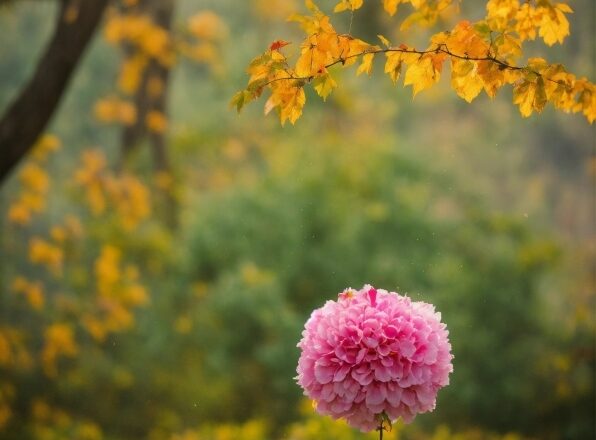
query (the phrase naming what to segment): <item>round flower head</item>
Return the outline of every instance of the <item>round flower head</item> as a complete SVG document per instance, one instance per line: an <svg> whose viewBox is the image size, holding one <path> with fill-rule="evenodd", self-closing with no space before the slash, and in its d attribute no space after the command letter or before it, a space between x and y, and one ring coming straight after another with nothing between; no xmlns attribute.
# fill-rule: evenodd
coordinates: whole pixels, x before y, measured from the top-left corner
<svg viewBox="0 0 596 440"><path fill-rule="evenodd" d="M419 413L431 411L435 408L437 391L449 383L449 373L453 371L451 349L445 324L441 323L441 317L430 304L414 301L398 294L367 285L360 290L347 289L339 294L338 301L327 301L324 306L314 311L307 322L298 346L301 350L297 371L297 382L304 390L305 395L314 400L318 412L336 418L345 418L350 425L363 431L376 430L384 419L393 421L401 417L408 424Z"/></svg>

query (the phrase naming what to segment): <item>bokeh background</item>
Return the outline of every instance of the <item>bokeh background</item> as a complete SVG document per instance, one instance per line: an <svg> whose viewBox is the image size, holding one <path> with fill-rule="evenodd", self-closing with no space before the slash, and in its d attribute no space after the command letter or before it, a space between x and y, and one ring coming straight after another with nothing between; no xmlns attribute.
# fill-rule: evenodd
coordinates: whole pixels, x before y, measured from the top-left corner
<svg viewBox="0 0 596 440"><path fill-rule="evenodd" d="M300 41L297 27L284 21L290 12L303 9L302 2L285 0L176 0L171 36L182 48L171 62L170 83L153 83L156 94L166 94L168 111L146 116L146 136L130 148L122 134L143 109L131 105L143 67L135 53L163 50L154 28L109 11L46 134L0 189L0 439L66 439L275 440L374 439L315 413L293 381L302 327L310 312L345 288L369 283L436 304L449 328L455 357L451 385L440 392L436 410L386 434L388 439L589 439L595 437L594 243L594 130L581 115L559 114L549 107L541 115L522 120L506 89L493 102L484 95L469 105L455 96L445 77L438 86L412 100L411 93L382 76L380 64L371 78L356 77L353 71L337 73L343 85L324 103L310 93L304 115L295 126L281 127L276 117L262 115L262 101L239 115L228 107L229 98L246 83L245 65L275 39ZM20 0L0 7L0 110L4 110L28 78L53 29L58 2ZM564 64L573 72L594 79L594 2L573 1L572 34L563 47L532 46L530 52ZM355 15L352 33L372 41L379 32L401 42L424 41L429 31L417 29L402 34L374 1ZM472 20L483 17L483 2L466 2L461 13ZM155 156L155 137L166 146L164 157ZM337 17L337 28L349 28L347 17ZM117 35L132 35L137 39L124 45ZM296 42L284 50L296 53ZM329 10L333 2L319 2Z"/></svg>

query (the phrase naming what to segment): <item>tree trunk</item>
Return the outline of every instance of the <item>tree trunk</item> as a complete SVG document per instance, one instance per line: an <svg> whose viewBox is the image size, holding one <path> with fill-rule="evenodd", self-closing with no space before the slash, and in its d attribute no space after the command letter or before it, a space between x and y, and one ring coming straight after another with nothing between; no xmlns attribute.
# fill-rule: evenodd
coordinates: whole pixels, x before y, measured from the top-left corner
<svg viewBox="0 0 596 440"><path fill-rule="evenodd" d="M167 140L165 132L149 130L145 117L152 112L156 112L167 117L167 101L169 89L170 67L162 64L157 59L150 59L143 72L139 87L134 94L134 102L137 113L137 120L133 125L123 127L121 139L121 161L120 166L124 168L131 153L145 141L148 141L151 150L154 169L158 173L170 174L171 170L167 148ZM171 34L172 21L174 10L175 0L144 0L136 6L138 13L148 15L155 25L159 26ZM165 223L171 227L175 227L177 223L177 204L170 190L163 188L157 192L156 201L160 207L159 211L164 218ZM156 94L152 89L151 82L158 81L161 85L161 91ZM125 48L126 56L135 56L134 48Z"/></svg>
<svg viewBox="0 0 596 440"><path fill-rule="evenodd" d="M33 77L9 107L0 121L0 183L10 171L31 148L42 133L56 110L74 72L110 0L62 0L54 34L37 66Z"/></svg>

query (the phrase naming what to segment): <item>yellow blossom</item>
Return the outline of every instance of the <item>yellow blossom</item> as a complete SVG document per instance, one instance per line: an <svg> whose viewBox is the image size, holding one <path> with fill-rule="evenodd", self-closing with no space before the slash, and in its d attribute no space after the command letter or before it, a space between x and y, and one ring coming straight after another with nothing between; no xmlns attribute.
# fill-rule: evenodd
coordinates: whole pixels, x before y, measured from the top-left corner
<svg viewBox="0 0 596 440"><path fill-rule="evenodd" d="M34 159L38 161L42 161L46 159L49 154L56 151L60 148L61 144L60 140L56 136L49 134L44 134L40 138L33 147L31 155Z"/></svg>
<svg viewBox="0 0 596 440"><path fill-rule="evenodd" d="M18 201L10 205L8 212L8 218L9 222L19 225L25 225L29 223L31 219L31 212L26 205L19 201Z"/></svg>
<svg viewBox="0 0 596 440"><path fill-rule="evenodd" d="M168 122L166 116L161 112L153 110L153 111L148 112L147 116L145 121L148 129L156 133L163 133L167 128Z"/></svg>
<svg viewBox="0 0 596 440"><path fill-rule="evenodd" d="M63 257L63 250L40 238L34 236L29 243L29 259L34 263L46 265L54 274L60 274L62 269Z"/></svg>
<svg viewBox="0 0 596 440"><path fill-rule="evenodd" d="M19 175L19 179L23 185L28 189L34 192L39 193L43 193L47 192L49 185L49 178L44 170L38 165L34 163L29 163L24 166Z"/></svg>
<svg viewBox="0 0 596 440"><path fill-rule="evenodd" d="M41 360L43 369L46 374L51 377L56 376L57 372L56 361L61 356L73 358L78 352L78 347L75 341L73 329L68 324L62 323L55 323L47 327L44 332L44 344L41 355Z"/></svg>
<svg viewBox="0 0 596 440"><path fill-rule="evenodd" d="M188 30L196 37L202 39L214 41L224 39L228 34L228 28L218 15L211 11L207 10L199 13L189 18L188 23Z"/></svg>

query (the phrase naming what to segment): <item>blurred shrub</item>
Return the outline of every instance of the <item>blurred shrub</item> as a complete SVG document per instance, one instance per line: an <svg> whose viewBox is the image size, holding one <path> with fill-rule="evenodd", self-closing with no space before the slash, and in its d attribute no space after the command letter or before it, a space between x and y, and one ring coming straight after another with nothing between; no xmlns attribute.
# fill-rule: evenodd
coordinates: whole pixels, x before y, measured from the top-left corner
<svg viewBox="0 0 596 440"><path fill-rule="evenodd" d="M414 298L435 303L449 325L456 358L452 386L443 391L435 414L420 418L423 424L447 423L459 428L477 424L499 431L541 432L544 414L539 410L527 411L547 385L547 378L539 372L551 335L542 318L539 281L543 270L556 262L560 252L552 241L532 234L522 223L502 215L488 213L481 200L423 165L379 145L340 145L329 142L314 147L277 145L277 151L264 151L263 159L270 172L258 185L219 191L203 198L190 240L192 248L186 266L192 281L209 284L209 292L200 305L200 321L210 323L209 336L198 343L210 355L206 367L213 375L240 372L238 384L217 397L233 405L226 408L233 414L264 416L281 407L280 421L286 417L287 402L297 399L292 383L277 388L269 381L293 376L297 350L292 348L300 336L300 328L310 311L349 285L359 287L367 282L410 294ZM244 276L247 267L266 275L264 286L253 286ZM278 156L285 154L295 156L285 161ZM278 171L276 165L282 163L289 168ZM272 332L263 329L271 322ZM236 398L241 389L243 398Z"/></svg>

